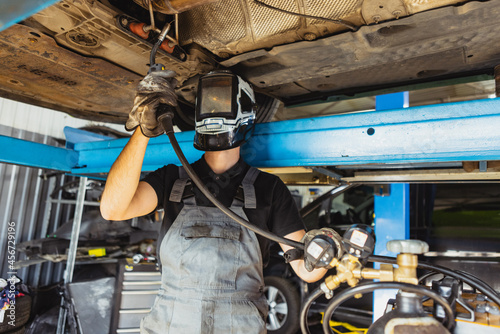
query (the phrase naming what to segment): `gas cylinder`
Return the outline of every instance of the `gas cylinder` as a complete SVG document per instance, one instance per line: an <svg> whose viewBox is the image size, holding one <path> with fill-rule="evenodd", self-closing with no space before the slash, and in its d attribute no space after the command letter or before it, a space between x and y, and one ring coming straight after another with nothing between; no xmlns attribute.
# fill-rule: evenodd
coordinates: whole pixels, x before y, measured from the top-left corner
<svg viewBox="0 0 500 334"><path fill-rule="evenodd" d="M396 301L394 309L384 315L371 325L366 334L449 334L450 332L437 320L424 312L420 298L417 294L399 291L396 297Z"/></svg>

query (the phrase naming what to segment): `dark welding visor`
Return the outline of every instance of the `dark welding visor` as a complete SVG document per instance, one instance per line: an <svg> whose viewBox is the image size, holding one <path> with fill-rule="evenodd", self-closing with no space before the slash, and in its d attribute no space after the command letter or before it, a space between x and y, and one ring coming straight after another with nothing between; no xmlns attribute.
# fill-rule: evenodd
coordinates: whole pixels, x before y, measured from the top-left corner
<svg viewBox="0 0 500 334"><path fill-rule="evenodd" d="M217 74L206 76L200 79L198 90L196 109L196 121L200 121L207 118L219 117L227 119L235 119L238 114L237 96L238 92L238 80L236 76L230 73L217 73Z"/></svg>

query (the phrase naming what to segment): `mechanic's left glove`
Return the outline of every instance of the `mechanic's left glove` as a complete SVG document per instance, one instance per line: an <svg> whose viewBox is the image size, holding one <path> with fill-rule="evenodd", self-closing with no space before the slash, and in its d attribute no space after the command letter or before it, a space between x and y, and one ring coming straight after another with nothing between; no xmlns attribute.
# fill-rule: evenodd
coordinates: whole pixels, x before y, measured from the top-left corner
<svg viewBox="0 0 500 334"><path fill-rule="evenodd" d="M155 71L148 74L139 84L136 91L136 95L134 101L134 105L130 113L127 121L125 127L127 131L131 131L140 126L143 134L148 137L155 137L163 134L164 130L157 119L163 108L159 105L177 106L177 98L175 92L175 88L177 84L175 77L176 73L167 69L163 71Z"/></svg>
<svg viewBox="0 0 500 334"><path fill-rule="evenodd" d="M301 241L304 243L304 263L306 270L311 271L316 268L324 268L329 269L333 268L332 262L335 258L340 259L344 253L341 241L342 241L342 237L337 232L330 228L322 228L320 229L315 229L307 232Z"/></svg>

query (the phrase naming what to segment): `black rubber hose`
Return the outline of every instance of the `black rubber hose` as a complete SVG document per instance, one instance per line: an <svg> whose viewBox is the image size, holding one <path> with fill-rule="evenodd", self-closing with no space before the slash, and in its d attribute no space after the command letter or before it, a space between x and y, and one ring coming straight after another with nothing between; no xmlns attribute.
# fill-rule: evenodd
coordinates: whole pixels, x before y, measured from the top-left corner
<svg viewBox="0 0 500 334"><path fill-rule="evenodd" d="M466 283L472 287L480 291L484 294L489 297L491 294L491 299L500 306L500 297L496 291L490 286L485 282L473 275L465 272L454 270L444 267L437 265L432 264L424 261L419 261L418 266L419 269L423 269L450 276L460 280ZM374 262L383 262L393 264L397 264L397 259L392 257L378 256L374 255L370 257L373 258Z"/></svg>
<svg viewBox="0 0 500 334"><path fill-rule="evenodd" d="M432 270L420 277L419 278L418 280L419 284L420 284L428 278L435 275L442 275L447 276L443 274L434 270ZM477 283L478 281L482 282L479 278L469 273L463 271L457 270L456 269L456 273L468 276L471 280L476 280ZM471 286L474 290L474 292L478 290L477 289L475 286ZM498 293L496 291L492 289L492 293L494 294ZM458 281L462 282L461 280Z"/></svg>
<svg viewBox="0 0 500 334"><path fill-rule="evenodd" d="M161 45L162 41L158 40L153 46L152 50L150 54L150 66L153 66L155 63L156 54L158 50L160 45Z"/></svg>
<svg viewBox="0 0 500 334"><path fill-rule="evenodd" d="M455 325L455 321L453 311L451 307L446 300L434 291L422 286L398 282L370 282L353 287L345 290L336 295L332 300L325 311L323 322L323 328L324 334L331 334L332 332L329 323L332 316L337 307L341 305L344 302L358 294L362 294L376 290L385 289L397 289L426 296L432 299L443 307L445 314L445 325L451 333Z"/></svg>
<svg viewBox="0 0 500 334"><path fill-rule="evenodd" d="M500 302L500 297L499 293L486 283L476 276L470 273L458 270L455 270L456 273L466 276L471 280L475 282L477 283L475 284L483 284L485 289L489 290L490 292L498 297ZM475 288L474 286L471 287Z"/></svg>
<svg viewBox="0 0 500 334"><path fill-rule="evenodd" d="M300 317L300 326L302 334L310 334L307 322L308 314L310 307L314 301L315 300L324 293L321 289L322 288L318 288L312 292L307 298L304 302L304 303L301 310Z"/></svg>
<svg viewBox="0 0 500 334"><path fill-rule="evenodd" d="M173 148L181 163L190 178L199 189L211 202L225 214L241 225L247 228L255 233L278 243L285 244L298 249L303 250L304 248L304 244L296 241L280 237L274 234L259 228L241 217L225 206L213 196L196 174L185 157L175 137L173 128L172 119L173 115L169 113L166 113L159 116L158 120L162 125L166 133L169 138Z"/></svg>
<svg viewBox="0 0 500 334"><path fill-rule="evenodd" d="M302 218L303 217L309 214L313 211L319 206L323 203L323 200L329 197L334 193L336 197L337 196L347 191L348 190L359 186L359 184L342 184L337 187L331 189L324 194L317 198L312 202L308 204L300 210L300 214Z"/></svg>
<svg viewBox="0 0 500 334"><path fill-rule="evenodd" d="M464 274L448 268L436 265L431 264L423 261L419 261L418 268L433 271L456 278L466 283L472 287L486 295L489 299L495 303L500 306L500 297L496 291L486 283L475 277L468 274ZM392 257L372 255L368 259L368 261L373 262L378 262L392 264L397 264L396 258Z"/></svg>
<svg viewBox="0 0 500 334"><path fill-rule="evenodd" d="M418 278L418 282L419 284L421 283L428 278L435 275L440 274L441 276L441 274L435 271L430 271L432 272L429 272Z"/></svg>

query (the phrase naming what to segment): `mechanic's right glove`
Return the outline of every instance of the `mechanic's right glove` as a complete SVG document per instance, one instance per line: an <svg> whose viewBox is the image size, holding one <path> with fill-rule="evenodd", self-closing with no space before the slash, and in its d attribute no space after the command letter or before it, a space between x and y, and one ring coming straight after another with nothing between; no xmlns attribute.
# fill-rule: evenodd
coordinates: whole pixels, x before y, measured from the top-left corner
<svg viewBox="0 0 500 334"><path fill-rule="evenodd" d="M316 268L324 268L329 269L333 268L332 262L335 258L340 259L344 252L341 242L342 238L337 232L330 228L323 228L319 229L315 229L307 232L301 241L304 243L304 263L306 270L311 271Z"/></svg>
<svg viewBox="0 0 500 334"><path fill-rule="evenodd" d="M160 123L157 121L158 115L162 113L165 108L159 107L160 105L177 106L177 98L175 92L175 88L177 84L175 77L176 73L169 70L162 71L155 71L148 74L139 84L136 91L136 95L134 101L134 105L130 113L127 121L125 127L127 131L132 131L139 125L143 134L148 137L155 137L163 134L164 130Z"/></svg>

